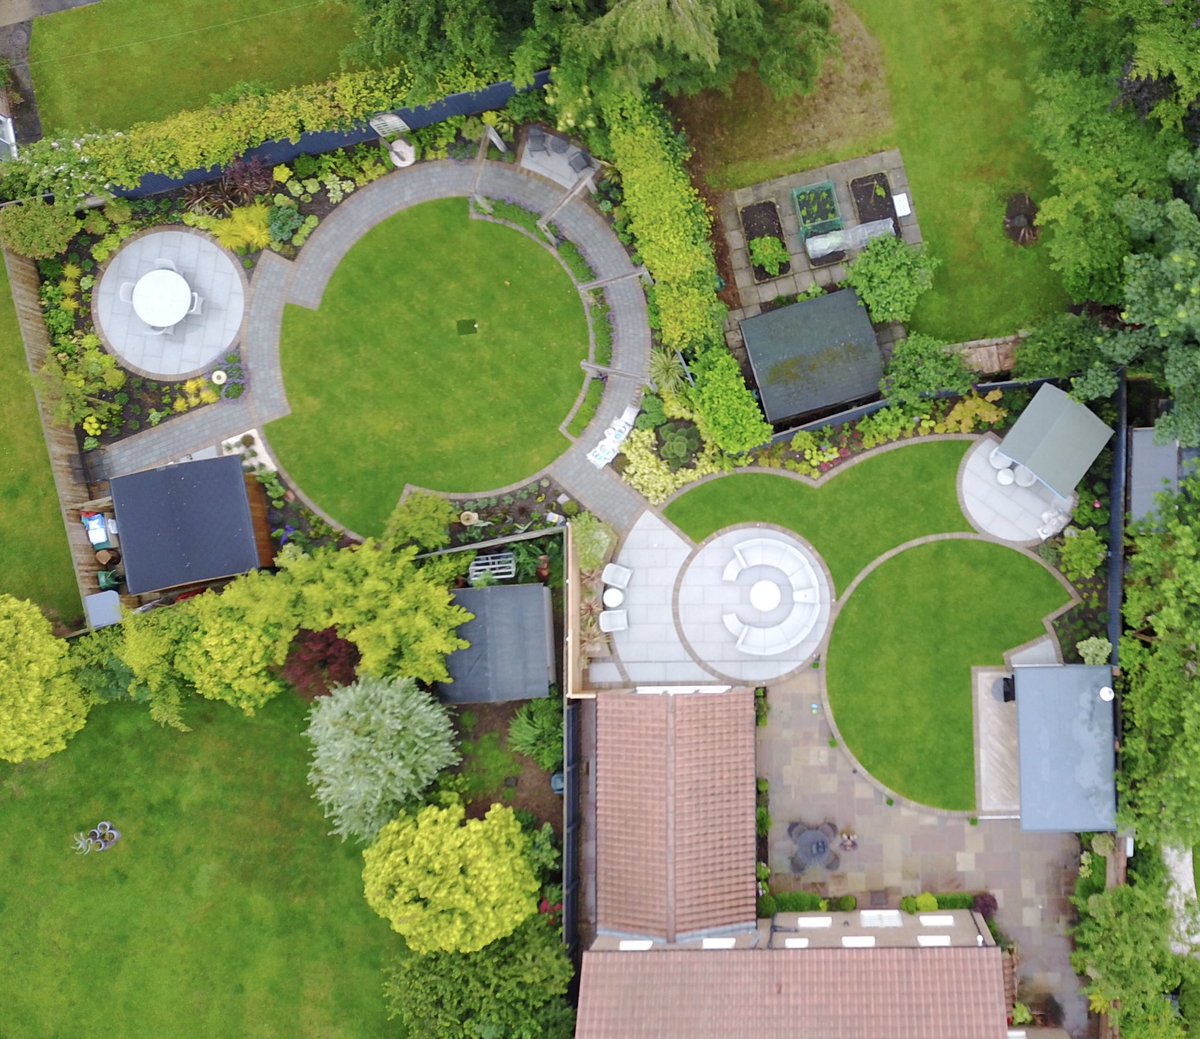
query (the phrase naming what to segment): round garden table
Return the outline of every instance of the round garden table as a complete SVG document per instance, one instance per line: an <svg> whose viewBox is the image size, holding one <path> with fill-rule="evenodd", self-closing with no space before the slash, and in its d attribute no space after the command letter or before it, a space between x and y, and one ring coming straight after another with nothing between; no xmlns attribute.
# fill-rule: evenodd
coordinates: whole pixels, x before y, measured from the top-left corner
<svg viewBox="0 0 1200 1039"><path fill-rule="evenodd" d="M761 612L768 612L778 607L781 601L782 594L778 584L771 580L766 579L755 582L752 586L749 593L750 602L753 608Z"/></svg>
<svg viewBox="0 0 1200 1039"><path fill-rule="evenodd" d="M192 303L192 293L186 280L176 272L165 268L160 268L143 275L135 284L132 294L133 309L139 318L151 327L162 328L172 326L185 317Z"/></svg>

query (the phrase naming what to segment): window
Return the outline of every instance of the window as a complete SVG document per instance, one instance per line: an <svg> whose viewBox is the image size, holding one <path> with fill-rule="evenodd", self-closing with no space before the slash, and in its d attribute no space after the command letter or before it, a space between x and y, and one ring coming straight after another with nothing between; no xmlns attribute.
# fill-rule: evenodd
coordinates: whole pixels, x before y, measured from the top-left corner
<svg viewBox="0 0 1200 1039"><path fill-rule="evenodd" d="M873 948L876 943L876 939L874 935L867 935L865 936L844 936L841 940L842 946L846 948Z"/></svg>

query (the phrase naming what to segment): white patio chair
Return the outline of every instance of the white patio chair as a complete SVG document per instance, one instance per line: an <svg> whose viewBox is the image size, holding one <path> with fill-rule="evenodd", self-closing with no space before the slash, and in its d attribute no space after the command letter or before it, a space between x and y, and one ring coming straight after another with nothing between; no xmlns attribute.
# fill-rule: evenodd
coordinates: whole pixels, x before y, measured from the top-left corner
<svg viewBox="0 0 1200 1039"><path fill-rule="evenodd" d="M155 269L168 269L178 274L178 269L174 262L167 258L159 257L154 261Z"/></svg>
<svg viewBox="0 0 1200 1039"><path fill-rule="evenodd" d="M132 304L132 299L134 283L126 281L119 284L118 297L121 302Z"/></svg>
<svg viewBox="0 0 1200 1039"><path fill-rule="evenodd" d="M201 314L203 301L201 297L197 293L193 292L192 295L192 305L187 314L192 315Z"/></svg>
<svg viewBox="0 0 1200 1039"><path fill-rule="evenodd" d="M160 327L149 326L148 333L146 334L155 335L168 335L174 332L175 327L173 324L172 326Z"/></svg>
<svg viewBox="0 0 1200 1039"><path fill-rule="evenodd" d="M627 611L623 609L616 610L603 610L599 616L599 626L601 631L605 633L624 631L628 629L628 620Z"/></svg>
<svg viewBox="0 0 1200 1039"><path fill-rule="evenodd" d="M607 563L602 572L602 582L607 585L618 588L623 590L627 588L632 575L632 570L628 568L615 563Z"/></svg>

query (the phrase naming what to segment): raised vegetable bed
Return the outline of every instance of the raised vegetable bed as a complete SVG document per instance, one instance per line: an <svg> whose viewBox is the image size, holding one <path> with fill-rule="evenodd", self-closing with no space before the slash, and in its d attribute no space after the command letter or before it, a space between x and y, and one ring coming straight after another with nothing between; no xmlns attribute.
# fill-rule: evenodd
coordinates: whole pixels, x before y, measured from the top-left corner
<svg viewBox="0 0 1200 1039"><path fill-rule="evenodd" d="M891 219L895 227L896 214L889 182L885 174L878 173L855 179L850 182L850 189L857 210L860 223L867 223L878 220Z"/></svg>
<svg viewBox="0 0 1200 1039"><path fill-rule="evenodd" d="M773 201L765 201L746 206L739 211L748 251L753 238L772 237L781 242L786 250L786 242L777 206ZM756 282L767 281L790 273L791 263L785 261L775 275L756 265L751 264L754 276Z"/></svg>
<svg viewBox="0 0 1200 1039"><path fill-rule="evenodd" d="M794 189L792 193L792 199L799 220L801 237L805 239L814 235L823 234L842 229L844 224L837 201L833 183L827 180L821 183Z"/></svg>

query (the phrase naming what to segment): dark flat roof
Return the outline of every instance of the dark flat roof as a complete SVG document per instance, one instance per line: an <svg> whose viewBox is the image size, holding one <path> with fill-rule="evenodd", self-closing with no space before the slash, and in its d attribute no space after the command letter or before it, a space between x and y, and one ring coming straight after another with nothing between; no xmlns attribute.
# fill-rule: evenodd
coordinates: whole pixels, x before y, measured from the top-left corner
<svg viewBox="0 0 1200 1039"><path fill-rule="evenodd" d="M877 394L882 374L882 358L871 322L853 289L845 289L745 319L739 323L767 419L773 423Z"/></svg>
<svg viewBox="0 0 1200 1039"><path fill-rule="evenodd" d="M445 662L453 682L439 685L438 692L449 703L497 702L546 697L554 680L555 664L550 590L540 583L461 589L454 593L456 602L475 616L458 630L458 635L470 643L469 648L451 653Z"/></svg>
<svg viewBox="0 0 1200 1039"><path fill-rule="evenodd" d="M243 574L260 566L241 461L236 456L188 462L114 478L110 484L128 593L137 594Z"/></svg>
<svg viewBox="0 0 1200 1039"><path fill-rule="evenodd" d="M1113 703L1100 700L1099 689L1113 684L1112 670L1107 666L1060 665L1056 666L1019 666L1014 669L1018 730L1021 829L1027 831L1074 832L1114 830L1116 817Z"/></svg>

